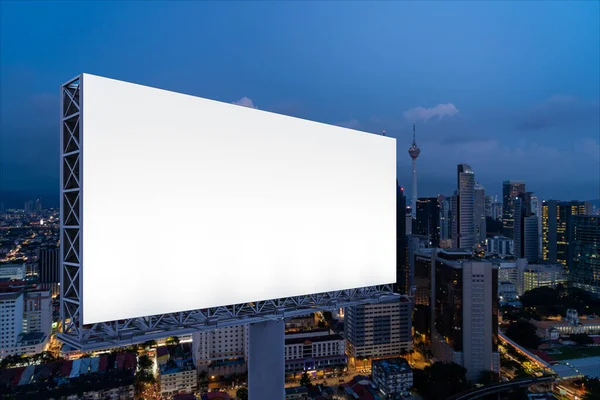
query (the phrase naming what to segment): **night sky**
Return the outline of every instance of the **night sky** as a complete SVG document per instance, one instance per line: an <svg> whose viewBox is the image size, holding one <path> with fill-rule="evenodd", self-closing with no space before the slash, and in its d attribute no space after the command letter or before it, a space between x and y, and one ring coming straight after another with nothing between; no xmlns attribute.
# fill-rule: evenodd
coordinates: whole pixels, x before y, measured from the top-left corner
<svg viewBox="0 0 600 400"><path fill-rule="evenodd" d="M227 102L239 102L261 109L377 133L383 130L398 139L398 179L410 195L411 166L407 150L412 140L412 121L417 122L417 142L422 151L418 160L419 196L450 194L456 188L456 163L469 163L488 194L501 194L501 180L522 178L539 197L567 200L600 198L600 9L598 1L540 2L469 1L465 2L294 2L121 2L117 4L69 1L63 2L0 2L0 202L21 207L24 197L42 197L47 205L57 204L59 161L59 91L61 83L84 72Z"/></svg>

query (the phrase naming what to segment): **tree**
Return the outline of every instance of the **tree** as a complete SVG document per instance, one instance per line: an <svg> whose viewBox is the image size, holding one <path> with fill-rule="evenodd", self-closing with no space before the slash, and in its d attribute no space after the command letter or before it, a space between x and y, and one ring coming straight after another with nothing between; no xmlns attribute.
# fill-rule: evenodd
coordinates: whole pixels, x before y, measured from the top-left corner
<svg viewBox="0 0 600 400"><path fill-rule="evenodd" d="M485 385L496 383L500 382L500 378L499 374L495 372L490 370L485 370L487 371L482 371L479 377L478 383Z"/></svg>
<svg viewBox="0 0 600 400"><path fill-rule="evenodd" d="M538 336L536 332L537 330L535 326L525 320L519 320L519 321L511 323L506 331L506 335L513 340L522 346L527 348L536 349L541 344L541 340Z"/></svg>
<svg viewBox="0 0 600 400"><path fill-rule="evenodd" d="M311 378L309 374L305 371L302 375L300 381L300 385L303 386L310 386L311 384Z"/></svg>
<svg viewBox="0 0 600 400"><path fill-rule="evenodd" d="M414 371L414 385L421 394L426 398L430 400L442 400L470 388L470 385L466 377L466 369L458 364L452 363L447 363L437 362L432 365L427 367L421 372Z"/></svg>
<svg viewBox="0 0 600 400"><path fill-rule="evenodd" d="M246 388L238 388L236 392L236 399L239 400L248 400L248 389Z"/></svg>
<svg viewBox="0 0 600 400"><path fill-rule="evenodd" d="M153 365L153 363L149 356L146 355L142 355L138 360L138 368L140 371L147 372L150 370Z"/></svg>
<svg viewBox="0 0 600 400"><path fill-rule="evenodd" d="M582 397L582 400L596 400L600 399L600 380L597 378L584 378L584 385L585 393Z"/></svg>
<svg viewBox="0 0 600 400"><path fill-rule="evenodd" d="M178 345L179 343L180 342L178 337L168 337L166 340L166 344L167 346Z"/></svg>
<svg viewBox="0 0 600 400"><path fill-rule="evenodd" d="M594 343L593 339L588 336L587 334L582 333L580 334L574 334L570 335L570 339L580 345L585 345L592 344Z"/></svg>

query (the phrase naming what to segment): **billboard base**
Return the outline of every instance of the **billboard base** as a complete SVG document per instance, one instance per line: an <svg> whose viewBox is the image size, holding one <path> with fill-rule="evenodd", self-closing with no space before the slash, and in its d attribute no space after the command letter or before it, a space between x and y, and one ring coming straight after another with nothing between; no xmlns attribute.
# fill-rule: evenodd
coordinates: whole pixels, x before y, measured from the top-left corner
<svg viewBox="0 0 600 400"><path fill-rule="evenodd" d="M249 345L248 378L249 400L274 399L280 399L285 398L284 372L285 368L284 361L284 346L285 322L281 319L263 322L250 324L249 329Z"/></svg>

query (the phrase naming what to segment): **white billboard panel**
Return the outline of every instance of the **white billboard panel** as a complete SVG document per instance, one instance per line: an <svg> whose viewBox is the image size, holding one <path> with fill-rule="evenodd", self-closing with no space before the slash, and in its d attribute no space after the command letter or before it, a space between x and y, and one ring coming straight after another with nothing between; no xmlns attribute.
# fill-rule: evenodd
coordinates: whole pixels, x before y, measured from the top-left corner
<svg viewBox="0 0 600 400"><path fill-rule="evenodd" d="M391 283L395 281L395 234L396 142L391 138L85 74L82 85L83 209L82 230L83 316L84 324Z"/></svg>

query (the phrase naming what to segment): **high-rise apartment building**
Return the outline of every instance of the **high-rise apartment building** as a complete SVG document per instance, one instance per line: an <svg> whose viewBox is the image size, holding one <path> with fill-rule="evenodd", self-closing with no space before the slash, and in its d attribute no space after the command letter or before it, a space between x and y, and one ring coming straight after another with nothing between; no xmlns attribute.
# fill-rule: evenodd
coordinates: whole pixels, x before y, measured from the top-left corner
<svg viewBox="0 0 600 400"><path fill-rule="evenodd" d="M569 257L569 241L570 221L572 216L579 215L587 215L587 210L586 203L578 201L563 201L550 200L542 202L542 260L554 263L559 262L569 267L568 263Z"/></svg>
<svg viewBox="0 0 600 400"><path fill-rule="evenodd" d="M359 305L347 308L345 314L345 325L346 349L351 365L356 365L356 360L367 359L400 355L404 351L410 351L412 347L412 302L408 296L401 296L399 300L383 303Z"/></svg>
<svg viewBox="0 0 600 400"><path fill-rule="evenodd" d="M430 197L428 198L420 198L417 200L416 223L416 228L414 233L418 235L425 236L429 238L430 245L435 247L439 246L440 236L440 204L437 197Z"/></svg>
<svg viewBox="0 0 600 400"><path fill-rule="evenodd" d="M51 297L49 291L29 290L9 287L0 292L0 338L0 358L16 354L34 354L43 351L50 337L52 321Z"/></svg>
<svg viewBox="0 0 600 400"><path fill-rule="evenodd" d="M475 235L475 240L477 244L481 244L485 242L486 236L486 202L485 189L481 184L477 183L474 188L474 213Z"/></svg>
<svg viewBox="0 0 600 400"><path fill-rule="evenodd" d="M475 179L474 174L470 166L466 164L459 164L457 168L457 179L458 187L457 194L453 199L453 224L452 230L454 235L453 240L457 248L467 249L471 250L476 243L474 215L475 187ZM454 214L456 209L456 217Z"/></svg>
<svg viewBox="0 0 600 400"><path fill-rule="evenodd" d="M502 209L503 233L505 237L513 238L514 214L514 200L518 195L520 193L525 193L525 181L508 180L503 182L503 198Z"/></svg>
<svg viewBox="0 0 600 400"><path fill-rule="evenodd" d="M572 217L571 223L572 223L570 235L570 253L571 259L569 265L569 279L572 285L583 289L596 296L600 296L600 216L590 216L577 215Z"/></svg>
<svg viewBox="0 0 600 400"><path fill-rule="evenodd" d="M454 362L467 368L467 378L475 381L484 370L499 372L498 333L498 267L487 261L478 261L471 259L453 259L443 252L439 252L435 257L435 267L432 272L432 323L431 342L432 350L437 359L443 362Z"/></svg>

